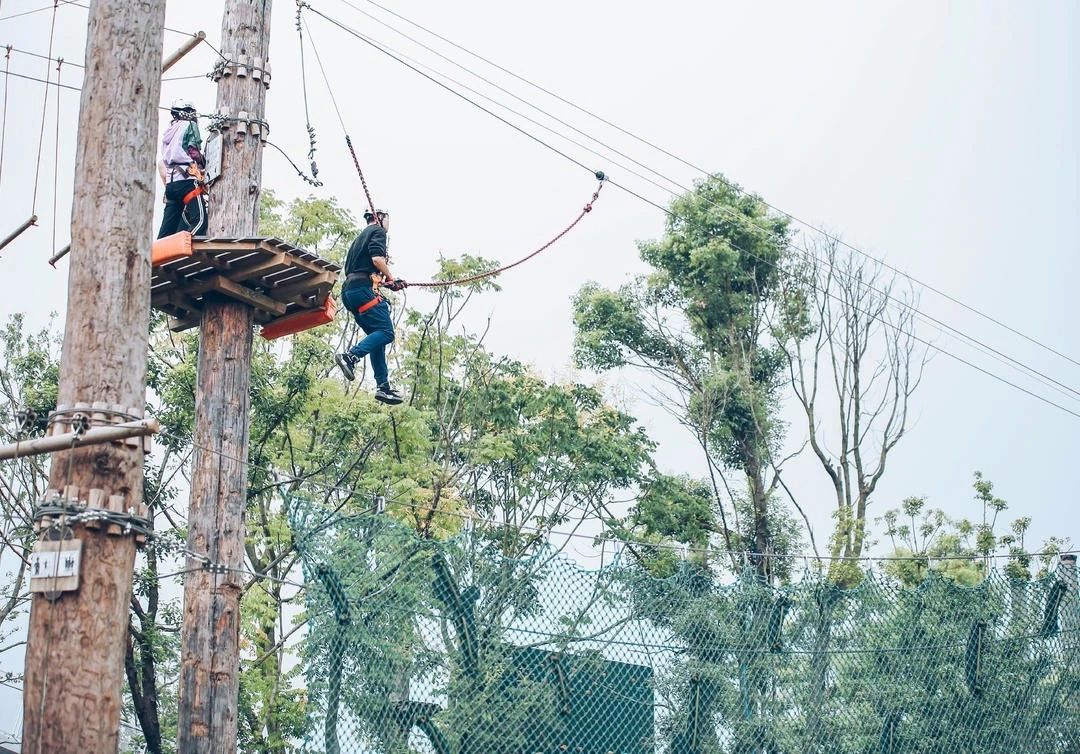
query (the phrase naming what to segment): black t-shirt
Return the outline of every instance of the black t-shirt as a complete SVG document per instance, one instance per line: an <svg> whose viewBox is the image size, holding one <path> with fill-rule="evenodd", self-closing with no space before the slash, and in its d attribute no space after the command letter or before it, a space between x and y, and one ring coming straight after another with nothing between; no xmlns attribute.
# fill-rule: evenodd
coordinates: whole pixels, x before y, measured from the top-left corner
<svg viewBox="0 0 1080 754"><path fill-rule="evenodd" d="M353 242L347 254L345 265L345 274L378 272L372 261L372 257L387 257L387 233L379 224L375 223L367 226Z"/></svg>

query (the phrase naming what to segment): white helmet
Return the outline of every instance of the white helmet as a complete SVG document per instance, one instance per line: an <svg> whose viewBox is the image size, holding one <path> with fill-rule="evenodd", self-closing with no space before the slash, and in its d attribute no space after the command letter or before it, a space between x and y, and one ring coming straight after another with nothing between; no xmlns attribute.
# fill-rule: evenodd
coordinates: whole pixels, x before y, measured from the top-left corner
<svg viewBox="0 0 1080 754"><path fill-rule="evenodd" d="M182 98L178 98L171 104L171 113L174 118L192 118L196 111L193 103L189 100Z"/></svg>

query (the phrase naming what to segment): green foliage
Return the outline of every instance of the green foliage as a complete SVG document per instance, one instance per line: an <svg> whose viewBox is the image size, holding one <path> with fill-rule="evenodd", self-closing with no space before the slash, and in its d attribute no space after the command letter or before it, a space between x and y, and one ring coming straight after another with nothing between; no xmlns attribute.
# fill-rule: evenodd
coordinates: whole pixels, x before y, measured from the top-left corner
<svg viewBox="0 0 1080 754"><path fill-rule="evenodd" d="M581 366L605 371L628 366L646 370L676 393L668 399L701 446L710 475L711 505L727 548L745 547L761 568L767 568L766 553L779 552L770 538L770 514L778 472L774 458L784 434L777 414L786 361L776 338L788 336L778 332L776 321L800 323L798 305L779 285L788 260L788 221L770 213L761 199L741 192L719 176L696 183L694 190L674 200L663 238L638 244L641 256L654 271L613 292L586 284L575 297L575 360ZM742 538L728 522L715 479L729 469L744 477L744 489L730 493L727 505L734 507L741 497L749 500L750 537ZM684 517L702 520L699 500L694 500ZM685 532L692 542L701 542L701 532Z"/></svg>
<svg viewBox="0 0 1080 754"><path fill-rule="evenodd" d="M891 540L893 556L900 559L887 564L887 572L906 586L917 586L932 573L966 586L976 586L985 578L995 559L1004 558L1003 572L1010 578L1024 581L1032 577L1030 566L1035 558L1026 550L1025 535L1031 524L1031 517L1022 517L1011 522L1009 534L997 534L998 516L1008 509L1008 502L993 494L993 484L979 472L975 472L973 485L976 503L981 507L981 521L973 522L966 518L952 519L939 509L928 508L924 497L908 497L899 508L888 510L878 522L884 524L884 534ZM1052 537L1040 550L1039 558L1043 565L1041 576L1049 572L1054 556L1065 542Z"/></svg>

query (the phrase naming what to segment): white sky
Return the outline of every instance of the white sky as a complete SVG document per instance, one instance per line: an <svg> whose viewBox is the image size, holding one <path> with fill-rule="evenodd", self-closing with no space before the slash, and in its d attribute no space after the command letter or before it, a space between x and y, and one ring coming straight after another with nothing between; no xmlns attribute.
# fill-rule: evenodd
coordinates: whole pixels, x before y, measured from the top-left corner
<svg viewBox="0 0 1080 754"><path fill-rule="evenodd" d="M385 0L396 10L708 169L720 171L784 209L812 221L1057 349L1080 358L1075 283L1080 267L1080 94L1080 6L1071 2L708 3L674 0L662 4L553 0L540 4L461 0L457 3ZM433 272L437 254L475 253L507 262L545 242L575 215L595 186L588 174L308 13L377 203L393 210L393 249L399 274L417 281ZM977 515L969 490L973 470L985 471L1016 515L1032 515L1034 537L1080 535L1073 471L1080 421L939 355L914 402L915 426L899 447L873 505L877 514L916 493L955 515ZM471 309L474 327L491 317L490 348L528 362L550 378L571 376L571 294L588 279L613 288L641 269L633 241L658 236L664 220L660 212L608 186L592 215L566 240L501 281L505 292L484 298ZM37 326L66 305L66 262L51 270L55 90L51 91L37 210L43 222L0 254L0 317L24 311ZM11 78L0 200L0 235L29 217L43 86ZM277 0L273 22L273 79L267 112L273 139L304 165L305 143L293 3ZM359 214L363 198L325 90L309 56L309 84L323 189ZM924 310L1071 385L1080 385L1080 370L930 293L922 293ZM464 63L686 185L695 172L441 45ZM693 444L660 411L637 399L640 379L629 375L604 380L661 442L659 461L668 471L704 472ZM62 90L57 247L67 243L78 96ZM810 458L791 465L788 481L812 516L820 543L828 534L831 495ZM318 9L459 77L466 77L336 0L312 0ZM45 54L50 12L0 21L0 43ZM221 2L171 2L167 25L204 31L218 45ZM81 62L87 11L68 6L59 10L55 54ZM605 161L543 133L543 138L662 204L669 197ZM265 185L287 198L308 193L282 158L271 150L266 157ZM215 89L205 78L164 83L162 102L186 95L202 110L212 110ZM919 334L1012 380L1034 384L923 326ZM168 74L195 75L208 71L215 56L204 46ZM15 53L10 70L41 77L46 62ZM47 0L5 0L0 16L49 5ZM78 84L82 72L65 66L63 81ZM17 726L16 701L0 725ZM1078 412L1080 402L1042 390ZM179 45L180 36L166 33L166 52ZM423 307L427 293L417 292L410 301ZM123 112L115 112L116 128L126 128Z"/></svg>
<svg viewBox="0 0 1080 754"><path fill-rule="evenodd" d="M773 204L842 235L845 239L1074 357L1080 357L1074 282L1080 269L1080 162L1078 158L1080 6L1073 3L706 3L677 0L662 4L552 0L542 5L473 0L449 3L386 1L392 8L710 170L721 171ZM395 268L407 279L425 279L435 268L436 255L469 252L508 262L536 248L571 220L595 186L587 173L309 13L308 23L324 58L377 203L392 209ZM915 426L898 449L873 506L877 513L916 493L956 515L977 515L969 490L973 470L983 470L1018 514L1034 516L1034 538L1080 532L1071 473L1080 421L939 355L914 402ZM609 185L592 214L562 243L500 281L506 289L473 305L470 322L478 328L491 315L490 349L527 361L550 378L571 376L571 294L588 279L614 287L643 269L633 242L661 234L663 214ZM25 311L36 325L66 305L66 261L55 272L44 263L51 253L55 88L51 93L37 208L43 222L0 255L0 316ZM0 206L0 233L29 217L43 86L11 78ZM274 141L307 166L293 3L279 0L274 10L268 119ZM362 0L355 3L685 185L696 172L408 27ZM309 48L308 81L323 189L359 214L364 198ZM1080 369L925 291L922 309L1071 385L1080 385ZM704 472L693 444L658 410L638 400L640 379L627 375L603 378L662 442L658 457L668 471ZM67 244L78 95L62 90L57 246ZM341 0L315 0L314 7L478 87L483 85L361 15ZM813 517L819 542L829 534L830 492L810 458L792 464L788 481ZM47 51L49 11L0 22L0 41L38 54ZM171 2L167 25L204 31L219 44L221 2ZM61 7L54 53L81 62L86 10ZM669 197L614 165L541 131L542 138L662 204ZM285 198L309 193L282 158L269 150L264 183ZM187 95L202 110L212 110L215 92L208 79L165 82L161 101ZM919 334L1014 381L1035 384L924 326ZM167 75L198 75L210 69L215 55L204 45ZM47 64L15 52L10 69L40 78ZM0 16L48 5L41 0L6 0ZM1080 403L1040 387L1040 391L1080 412ZM63 81L78 84L82 72L65 65ZM411 302L422 307L428 294L413 292ZM182 39L166 33L166 52Z"/></svg>

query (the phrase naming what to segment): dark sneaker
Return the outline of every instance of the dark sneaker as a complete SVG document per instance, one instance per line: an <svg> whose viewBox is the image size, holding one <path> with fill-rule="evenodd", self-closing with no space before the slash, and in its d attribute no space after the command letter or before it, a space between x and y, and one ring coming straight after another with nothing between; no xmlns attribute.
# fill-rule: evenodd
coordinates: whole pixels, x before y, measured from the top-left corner
<svg viewBox="0 0 1080 754"><path fill-rule="evenodd" d="M357 360L356 357L349 353L339 353L335 355L335 362L343 373L346 380L351 381L355 380L354 366Z"/></svg>
<svg viewBox="0 0 1080 754"><path fill-rule="evenodd" d="M374 395L375 399L381 402L391 405L397 405L403 403L403 397L389 385L379 386Z"/></svg>

